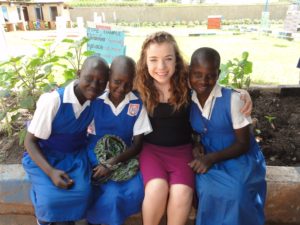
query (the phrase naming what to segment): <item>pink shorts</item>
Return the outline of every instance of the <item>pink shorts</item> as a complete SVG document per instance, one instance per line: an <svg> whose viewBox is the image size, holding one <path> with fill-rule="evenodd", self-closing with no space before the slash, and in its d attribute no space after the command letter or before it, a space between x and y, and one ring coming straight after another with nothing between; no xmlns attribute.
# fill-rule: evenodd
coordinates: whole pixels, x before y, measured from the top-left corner
<svg viewBox="0 0 300 225"><path fill-rule="evenodd" d="M170 185L175 184L184 184L194 189L195 179L193 170L189 167L188 163L193 160L192 151L192 145L190 144L172 147L159 146L147 143L144 143L142 151L140 155L140 167L143 178L144 185L146 185L149 180L156 178L161 178L166 180Z"/></svg>

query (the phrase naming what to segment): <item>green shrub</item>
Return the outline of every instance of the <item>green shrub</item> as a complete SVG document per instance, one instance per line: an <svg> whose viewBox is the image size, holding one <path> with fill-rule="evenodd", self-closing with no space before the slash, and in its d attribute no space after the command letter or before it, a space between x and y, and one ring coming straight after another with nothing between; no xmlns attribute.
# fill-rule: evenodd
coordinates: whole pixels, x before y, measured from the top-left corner
<svg viewBox="0 0 300 225"><path fill-rule="evenodd" d="M0 63L0 131L4 130L7 135L12 135L13 131L17 132L20 138L19 141L20 145L22 144L26 133L25 124L20 125L18 118L25 112L31 116L35 110L37 100L42 93L50 91L57 88L60 84L57 83L54 78L54 67L61 68L61 74L64 79L63 85L67 84L67 83L75 78L78 70L81 66L84 57L90 56L94 53L90 51L83 51L82 49L88 40L86 37L78 41L66 39L62 42L68 45L67 50L61 55L57 55L53 49L52 43L47 43L40 47L36 48L36 54L28 56L24 56L12 57L8 60ZM60 75L57 70L55 72L55 76Z"/></svg>
<svg viewBox="0 0 300 225"><path fill-rule="evenodd" d="M242 55L241 59L235 58L233 60L229 60L226 64L222 64L221 67L221 72L219 80L219 83L222 84L226 86L230 86L236 88L247 88L250 86L251 80L250 75L252 72L252 62L248 61L249 53L247 52L243 52Z"/></svg>

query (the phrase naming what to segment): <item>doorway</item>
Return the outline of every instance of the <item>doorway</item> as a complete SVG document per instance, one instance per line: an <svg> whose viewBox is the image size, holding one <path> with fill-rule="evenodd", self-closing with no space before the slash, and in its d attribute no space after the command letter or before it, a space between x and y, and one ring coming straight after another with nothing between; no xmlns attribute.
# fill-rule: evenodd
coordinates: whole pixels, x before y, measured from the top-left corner
<svg viewBox="0 0 300 225"><path fill-rule="evenodd" d="M52 6L51 5L50 10L51 21L56 21L56 18L58 15L57 7L56 6Z"/></svg>
<svg viewBox="0 0 300 225"><path fill-rule="evenodd" d="M28 10L27 7L22 7L24 18L24 19L27 23L29 20Z"/></svg>

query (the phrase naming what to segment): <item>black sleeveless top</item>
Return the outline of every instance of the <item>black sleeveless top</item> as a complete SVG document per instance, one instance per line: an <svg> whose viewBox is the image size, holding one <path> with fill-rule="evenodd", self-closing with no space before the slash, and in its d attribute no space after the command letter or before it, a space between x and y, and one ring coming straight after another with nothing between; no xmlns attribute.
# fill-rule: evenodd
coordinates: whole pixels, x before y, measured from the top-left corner
<svg viewBox="0 0 300 225"><path fill-rule="evenodd" d="M165 103L159 103L157 107L155 108L152 116L149 115L153 131L144 137L144 140L149 143L162 146L176 146L183 145L191 143L191 134L192 130L189 121L190 105L181 107L178 111L174 111L172 105Z"/></svg>

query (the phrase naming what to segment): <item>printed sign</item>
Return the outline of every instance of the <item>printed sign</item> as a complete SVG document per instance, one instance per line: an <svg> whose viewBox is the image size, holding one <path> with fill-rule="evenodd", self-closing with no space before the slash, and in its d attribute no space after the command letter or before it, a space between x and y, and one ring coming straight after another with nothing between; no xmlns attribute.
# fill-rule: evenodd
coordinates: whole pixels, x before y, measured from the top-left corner
<svg viewBox="0 0 300 225"><path fill-rule="evenodd" d="M89 40L87 44L87 49L93 51L99 56L103 58L110 64L115 57L121 55L125 55L126 48L124 45L124 36L125 38L124 32L119 31L107 30L101 30L93 28L87 28L87 36Z"/></svg>

